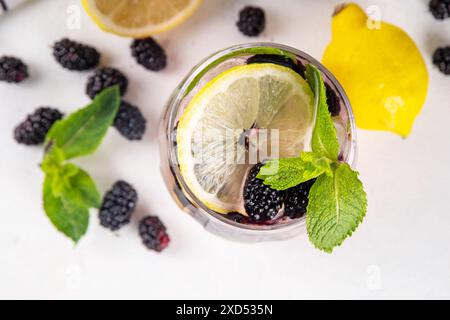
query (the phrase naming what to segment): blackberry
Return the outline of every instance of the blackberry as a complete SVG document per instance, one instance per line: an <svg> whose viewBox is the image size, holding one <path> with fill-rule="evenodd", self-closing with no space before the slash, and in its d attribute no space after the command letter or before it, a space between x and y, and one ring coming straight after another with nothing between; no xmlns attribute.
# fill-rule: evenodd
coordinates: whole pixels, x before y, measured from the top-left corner
<svg viewBox="0 0 450 320"><path fill-rule="evenodd" d="M263 164L256 164L250 171L245 184L243 193L244 199L244 207L251 221L258 223L269 221L275 218L282 207L285 194L285 192L272 189L268 186L264 185L262 180L256 177Z"/></svg>
<svg viewBox="0 0 450 320"><path fill-rule="evenodd" d="M450 75L450 46L446 46L448 47L437 48L433 55L433 64L437 66L442 73L446 75Z"/></svg>
<svg viewBox="0 0 450 320"><path fill-rule="evenodd" d="M70 70L82 71L91 69L95 68L99 64L100 56L99 52L95 48L78 43L70 40L66 38L54 43L53 50L53 55L58 63L64 68Z"/></svg>
<svg viewBox="0 0 450 320"><path fill-rule="evenodd" d="M126 101L122 101L117 114L114 121L114 127L118 130L121 135L130 140L141 140L146 130L146 120L142 114L138 107L132 105Z"/></svg>
<svg viewBox="0 0 450 320"><path fill-rule="evenodd" d="M291 188L286 191L284 214L292 219L299 218L305 215L307 210L309 192L311 188L315 181L314 179Z"/></svg>
<svg viewBox="0 0 450 320"><path fill-rule="evenodd" d="M295 62L291 59L287 57L282 55L270 54L257 54L247 59L247 64L262 63L271 63L283 66L291 69L301 76L301 77L305 78L305 68L303 64L299 61Z"/></svg>
<svg viewBox="0 0 450 320"><path fill-rule="evenodd" d="M430 11L436 19L443 20L450 17L450 0L431 0L429 4L429 9Z"/></svg>
<svg viewBox="0 0 450 320"><path fill-rule="evenodd" d="M339 98L336 93L331 87L330 85L326 83L325 85L326 89L327 102L329 111L333 117L338 116L341 110L341 107Z"/></svg>
<svg viewBox="0 0 450 320"><path fill-rule="evenodd" d="M5 81L9 83L19 83L25 80L28 76L28 68L20 59L13 57L8 56L0 57L0 81Z"/></svg>
<svg viewBox="0 0 450 320"><path fill-rule="evenodd" d="M105 227L113 231L120 229L123 226L129 223L137 201L137 192L131 185L124 181L119 180L113 186L105 195L99 213L100 224Z"/></svg>
<svg viewBox="0 0 450 320"><path fill-rule="evenodd" d="M139 233L144 244L148 249L153 250L160 252L166 248L169 245L170 239L167 233L166 228L159 218L155 216L147 216L140 221L139 228Z"/></svg>
<svg viewBox="0 0 450 320"><path fill-rule="evenodd" d="M265 28L265 13L261 8L249 6L245 6L239 13L239 19L236 23L240 32L247 36L253 37L257 36L263 32Z"/></svg>
<svg viewBox="0 0 450 320"><path fill-rule="evenodd" d="M53 124L58 120L62 119L63 115L61 112L56 109L51 108L47 107L40 107L31 114L27 116L26 120L17 126L14 131L14 137L17 142L21 144L30 145L35 145L43 143L48 132Z"/></svg>
<svg viewBox="0 0 450 320"><path fill-rule="evenodd" d="M167 64L167 57L164 50L152 37L144 39L137 39L132 42L131 47L131 51L137 62L144 67L149 70L155 71L159 71L165 68Z"/></svg>
<svg viewBox="0 0 450 320"><path fill-rule="evenodd" d="M86 92L88 96L92 99L94 99L96 95L106 88L116 85L119 85L121 95L123 96L126 92L128 87L128 79L123 73L116 69L109 67L102 67L104 68L97 69L94 73L88 80L86 88Z"/></svg>

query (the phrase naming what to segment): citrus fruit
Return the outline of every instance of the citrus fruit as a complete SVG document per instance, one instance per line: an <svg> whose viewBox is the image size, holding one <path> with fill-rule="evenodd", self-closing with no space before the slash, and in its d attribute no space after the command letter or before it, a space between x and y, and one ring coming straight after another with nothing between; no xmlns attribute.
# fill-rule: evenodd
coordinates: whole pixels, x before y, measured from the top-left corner
<svg viewBox="0 0 450 320"><path fill-rule="evenodd" d="M202 0L103 0L82 0L84 8L98 26L104 30L118 35L135 38L144 38L171 29L186 20L199 6Z"/></svg>
<svg viewBox="0 0 450 320"><path fill-rule="evenodd" d="M415 118L421 110L426 100L428 84L428 72L423 58L414 41L401 29L391 24L383 22L373 23L362 9L355 4L348 4L336 13L332 22L332 40L326 49L323 58L323 63L336 77L343 86L349 97L355 115L357 126L366 129L392 131L404 137L408 136L411 131Z"/></svg>
<svg viewBox="0 0 450 320"><path fill-rule="evenodd" d="M235 211L245 214L242 204L242 185L251 163L260 162L264 156L259 153L265 146L264 142L273 142L278 143L279 157L296 156L309 145L309 136L313 120L314 96L306 81L289 68L267 63L234 67L219 75L203 87L191 100L181 117L178 125L177 136L178 159L181 173L187 185L194 195L209 208L220 213ZM242 139L250 132L257 132L262 129L268 129L267 141L263 139L248 140ZM258 153L252 161L252 150ZM277 140L272 140L272 136Z"/></svg>

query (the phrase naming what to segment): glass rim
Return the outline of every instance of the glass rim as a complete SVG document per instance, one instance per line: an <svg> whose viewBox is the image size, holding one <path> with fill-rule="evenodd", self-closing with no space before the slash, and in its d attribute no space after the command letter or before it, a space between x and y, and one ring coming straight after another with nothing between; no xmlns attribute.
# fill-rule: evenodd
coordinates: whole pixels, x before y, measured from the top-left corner
<svg viewBox="0 0 450 320"><path fill-rule="evenodd" d="M183 177L177 164L178 162L174 140L173 129L176 125L177 114L182 101L188 92L191 85L204 72L209 70L208 67L226 60L221 60L229 54L242 52L244 54L252 54L244 51L247 49L262 48L274 48L300 57L313 64L323 73L336 89L341 97L348 116L348 120L350 124L350 149L346 159L342 159L355 169L357 152L357 136L356 125L353 112L347 95L339 82L328 69L317 60L308 54L298 49L286 45L270 42L256 42L234 45L216 52L203 59L196 65L192 69L176 88L168 102L165 113L169 115L167 128L165 128L166 136L169 140L169 146L167 150L167 159L169 162L169 166L177 181L181 186L184 192L188 194L188 200L205 214L213 218L219 223L239 229L257 233L266 232L286 231L290 229L302 228L306 223L306 215L290 223L269 225L260 225L242 224L229 219L222 214L216 212L206 207L192 192L185 182Z"/></svg>

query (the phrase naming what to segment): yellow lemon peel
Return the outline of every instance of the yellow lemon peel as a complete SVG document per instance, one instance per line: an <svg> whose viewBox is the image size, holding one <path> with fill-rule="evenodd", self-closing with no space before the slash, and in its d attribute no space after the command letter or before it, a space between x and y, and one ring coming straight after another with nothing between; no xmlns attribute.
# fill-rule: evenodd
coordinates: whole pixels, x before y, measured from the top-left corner
<svg viewBox="0 0 450 320"><path fill-rule="evenodd" d="M405 137L410 134L415 118L421 110L426 100L429 76L423 57L413 40L401 29L391 24L383 22L377 23L375 28L371 28L367 14L357 5L352 3L341 7L335 13L332 23L332 40L326 49L323 58L323 64L333 73L343 86L350 99L358 127L365 129L391 131Z"/></svg>

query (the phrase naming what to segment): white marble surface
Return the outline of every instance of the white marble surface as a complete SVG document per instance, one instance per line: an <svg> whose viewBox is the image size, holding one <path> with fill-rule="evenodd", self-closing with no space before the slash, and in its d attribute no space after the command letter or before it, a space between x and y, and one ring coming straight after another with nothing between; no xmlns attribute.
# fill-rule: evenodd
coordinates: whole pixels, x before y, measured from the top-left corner
<svg viewBox="0 0 450 320"><path fill-rule="evenodd" d="M35 0L0 18L0 53L21 56L30 65L31 79L20 86L0 84L0 298L256 298L450 298L450 125L450 78L440 74L429 63L432 50L439 44L450 44L450 21L436 22L428 12L426 0L356 1L364 6L379 5L383 18L406 29L417 42L429 64L430 74L429 98L409 138L404 140L390 133L359 131L359 168L368 193L369 208L367 217L353 237L331 255L316 251L304 236L283 242L248 245L233 243L207 233L191 218L180 211L166 192L159 171L156 129L161 110L171 91L193 65L209 53L227 46L248 41L234 26L237 12L245 3L258 3L268 11L268 29L259 40L280 42L302 49L319 59L330 37L330 15L338 1L326 0L241 1L208 0L195 16L181 27L157 37L169 53L169 68L161 73L151 73L136 65L130 57L129 40L100 32L81 10L81 28L72 30L67 27L69 5L80 6L77 0ZM94 44L103 54L103 63L122 69L130 77L130 90L125 98L143 108L150 128L141 143L129 143L112 130L97 154L77 162L92 173L103 193L118 177L133 182L141 195L137 217L149 213L159 214L168 227L173 240L170 247L161 255L147 251L140 243L135 222L114 234L100 227L94 212L87 235L76 247L53 228L41 208L41 185L43 176L37 167L43 150L19 146L12 139L13 126L38 105L58 106L67 113L87 103L88 99L83 93L87 74L67 72L59 67L52 58L50 44L64 36Z"/></svg>

